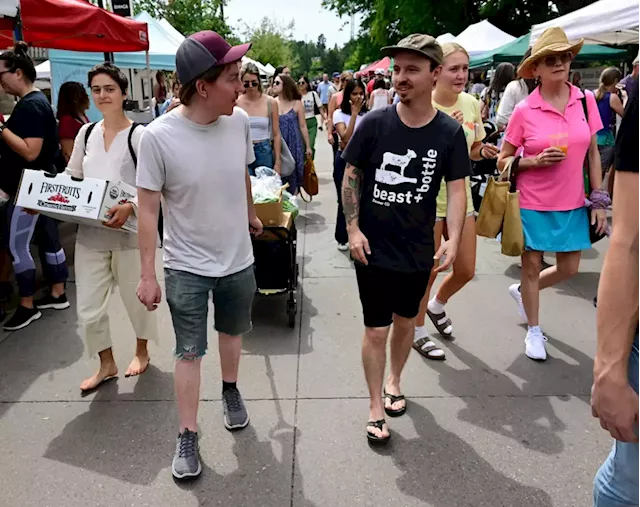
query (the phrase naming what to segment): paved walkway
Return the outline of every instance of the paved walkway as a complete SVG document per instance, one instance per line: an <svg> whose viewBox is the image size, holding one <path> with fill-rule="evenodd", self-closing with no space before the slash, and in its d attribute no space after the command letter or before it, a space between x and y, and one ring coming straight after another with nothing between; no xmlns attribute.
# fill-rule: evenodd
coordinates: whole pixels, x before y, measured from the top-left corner
<svg viewBox="0 0 640 507"><path fill-rule="evenodd" d="M169 472L177 430L172 381L173 332L166 303L159 308L161 343L151 349L152 363L146 375L132 379L118 378L95 394L81 398L78 383L95 369L97 363L86 359L76 331L75 309L47 315L28 329L0 337L0 505L26 507L214 506L341 507L365 506L498 507L582 507L590 505L591 478L609 449L609 440L592 417L588 406L595 339L595 310L591 305L606 244L586 253L580 273L572 282L544 292L541 305L542 324L549 337L549 359L544 365L528 360L523 353L524 333L506 289L519 275L518 261L501 256L496 242L479 239L477 276L449 305L458 340L444 344L447 362L428 362L412 352L405 374L404 390L410 400L406 417L391 421L394 442L388 449L374 453L367 445L364 432L368 405L360 360L361 316L354 273L346 255L337 251L333 239L335 196L331 174L331 153L322 131L318 138L318 166L321 178L321 195L305 208L298 222L301 271L300 317L294 330L288 330L284 301L261 299L255 304L255 329L244 341L240 386L248 402L252 424L242 432L231 434L222 427L218 360L214 334L205 362L199 419L204 470L199 482L177 485ZM134 336L119 297L114 297L109 308L117 361L123 373L134 349ZM70 284L70 298L74 301L74 285Z"/></svg>

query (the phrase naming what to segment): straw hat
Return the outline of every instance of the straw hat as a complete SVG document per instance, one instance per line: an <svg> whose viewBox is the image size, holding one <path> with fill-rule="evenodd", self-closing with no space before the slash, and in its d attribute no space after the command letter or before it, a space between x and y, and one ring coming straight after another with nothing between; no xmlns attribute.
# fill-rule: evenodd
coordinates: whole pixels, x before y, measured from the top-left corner
<svg viewBox="0 0 640 507"><path fill-rule="evenodd" d="M570 44L565 33L560 27L553 27L545 30L537 41L533 44L531 56L524 61L518 69L518 73L522 78L529 79L533 79L532 68L535 63L546 56L562 53L571 52L575 57L580 51L584 43L584 39L580 39L576 44Z"/></svg>

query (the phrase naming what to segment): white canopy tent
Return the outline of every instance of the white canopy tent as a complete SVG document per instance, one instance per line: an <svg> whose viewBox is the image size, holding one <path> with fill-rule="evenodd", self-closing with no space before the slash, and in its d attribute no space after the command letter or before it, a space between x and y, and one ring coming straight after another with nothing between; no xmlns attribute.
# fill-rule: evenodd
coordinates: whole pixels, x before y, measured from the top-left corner
<svg viewBox="0 0 640 507"><path fill-rule="evenodd" d="M548 27L561 27L566 33L569 40L584 38L586 44L601 44L614 45L637 44L639 40L638 33L640 10L638 0L599 0L583 8L543 23L531 27L530 41L532 45Z"/></svg>
<svg viewBox="0 0 640 507"><path fill-rule="evenodd" d="M267 67L269 66L264 65L259 62L245 56L245 57L242 58L242 65L244 65L248 63L252 63L256 65L256 66L260 72L260 75L264 75L267 77L273 76L275 69L271 70Z"/></svg>
<svg viewBox="0 0 640 507"><path fill-rule="evenodd" d="M36 71L38 81L39 80L51 80L51 65L49 60L47 60L34 67Z"/></svg>
<svg viewBox="0 0 640 507"><path fill-rule="evenodd" d="M17 13L18 5L18 0L0 0L0 16L15 17Z"/></svg>
<svg viewBox="0 0 640 507"><path fill-rule="evenodd" d="M441 44L454 41L455 40L455 36L453 34L449 33L445 33L437 37L436 40Z"/></svg>
<svg viewBox="0 0 640 507"><path fill-rule="evenodd" d="M514 41L516 38L510 35L491 24L487 19L483 21L470 25L452 41L458 43L468 51L471 55L484 53L492 50Z"/></svg>

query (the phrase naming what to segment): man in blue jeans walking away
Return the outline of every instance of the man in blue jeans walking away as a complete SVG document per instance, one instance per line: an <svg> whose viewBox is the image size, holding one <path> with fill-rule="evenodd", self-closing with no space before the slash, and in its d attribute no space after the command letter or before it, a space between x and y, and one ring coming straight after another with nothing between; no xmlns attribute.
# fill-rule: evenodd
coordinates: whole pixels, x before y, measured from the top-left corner
<svg viewBox="0 0 640 507"><path fill-rule="evenodd" d="M630 89L629 99L616 141L614 166L616 170L613 207L613 229L610 246L603 268L599 284L597 317L598 331L597 351L594 363L594 379L591 404L594 417L599 418L602 428L608 431L615 440L612 450L594 479L594 507L623 507L638 506L639 502L638 391L638 290L639 256L638 189L639 147L638 82L637 78Z"/></svg>
<svg viewBox="0 0 640 507"><path fill-rule="evenodd" d="M142 269L138 292L139 300L152 312L161 300L161 291L155 272L156 230L161 194L165 216L164 260L166 295L176 336L174 381L180 428L171 473L178 479L198 476L202 469L199 455L197 419L199 400L201 360L206 353L208 344L207 314L210 296L215 304L214 326L219 335L224 425L229 430L245 428L250 420L237 384L242 335L251 330L251 309L256 287L253 269L254 258L249 232L260 234L262 225L255 212L247 166L255 160L247 113L234 106L243 86L239 76L239 60L249 51L250 43L232 47L214 31L202 31L188 37L179 47L176 56L176 68L182 87L180 93L181 106L155 120L145 131L140 142L137 172L139 208L139 239Z"/></svg>

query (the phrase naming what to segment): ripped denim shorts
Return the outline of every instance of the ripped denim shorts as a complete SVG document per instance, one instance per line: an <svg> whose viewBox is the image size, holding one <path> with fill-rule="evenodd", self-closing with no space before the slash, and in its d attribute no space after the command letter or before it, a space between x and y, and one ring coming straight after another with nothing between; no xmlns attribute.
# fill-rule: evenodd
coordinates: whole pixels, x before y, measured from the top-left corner
<svg viewBox="0 0 640 507"><path fill-rule="evenodd" d="M214 327L216 331L232 336L240 336L250 331L252 327L251 316L252 304L256 289L253 264L240 272L219 278L201 276L192 273L165 268L166 295L175 331L176 343L174 354L177 359L198 359L206 353L208 341L207 321L209 297L211 292L214 306Z"/></svg>

